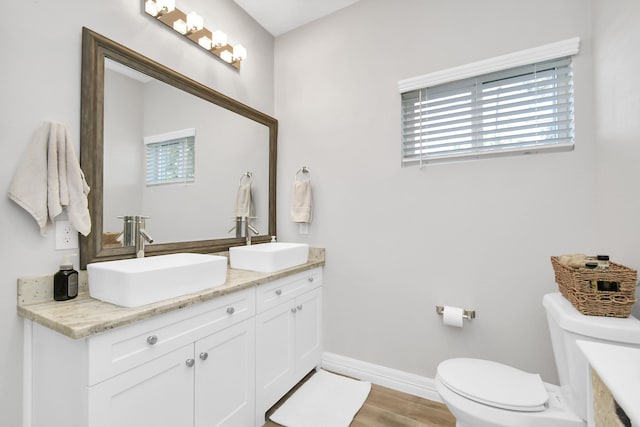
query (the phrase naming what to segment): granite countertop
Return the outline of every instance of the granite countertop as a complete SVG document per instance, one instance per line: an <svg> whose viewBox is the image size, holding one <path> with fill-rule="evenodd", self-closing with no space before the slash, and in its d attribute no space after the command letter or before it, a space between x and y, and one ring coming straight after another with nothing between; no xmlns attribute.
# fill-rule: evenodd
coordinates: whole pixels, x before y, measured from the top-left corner
<svg viewBox="0 0 640 427"><path fill-rule="evenodd" d="M613 396L615 400L623 409L631 421L633 426L640 426L640 405L638 405L638 396L640 396L640 348L636 348L595 342L577 341L580 347L592 368L596 371Z"/></svg>
<svg viewBox="0 0 640 427"><path fill-rule="evenodd" d="M53 276L22 278L18 279L18 294L17 311L19 315L63 334L75 340L176 310L234 292L263 284L290 275L322 266L325 262L325 253L323 248L310 248L308 263L271 273L262 273L228 268L226 282L222 286L134 308L128 308L115 305L89 297L86 271L79 271L79 293L75 299L62 302L53 300L52 292L53 284Z"/></svg>

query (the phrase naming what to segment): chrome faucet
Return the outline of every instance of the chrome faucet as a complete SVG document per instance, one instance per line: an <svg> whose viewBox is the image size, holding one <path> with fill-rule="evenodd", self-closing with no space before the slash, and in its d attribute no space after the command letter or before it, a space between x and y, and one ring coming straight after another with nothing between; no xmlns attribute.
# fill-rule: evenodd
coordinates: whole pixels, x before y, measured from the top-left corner
<svg viewBox="0 0 640 427"><path fill-rule="evenodd" d="M259 232L255 227L254 227L250 224L250 220L248 218L245 222L245 241L246 245L251 245L251 234L253 233L258 236Z"/></svg>
<svg viewBox="0 0 640 427"><path fill-rule="evenodd" d="M145 244L147 243L151 244L155 240L146 232L145 225L145 220L149 218L144 216L137 216L135 223L135 249L137 258L143 258L145 254Z"/></svg>
<svg viewBox="0 0 640 427"><path fill-rule="evenodd" d="M259 231L250 223L253 217L235 217L236 225L229 230L229 232L236 230L236 238L245 237L245 245L251 245L251 234L259 235Z"/></svg>
<svg viewBox="0 0 640 427"><path fill-rule="evenodd" d="M121 216L117 218L123 219L124 226L123 227L123 232L121 233L123 246L135 246L136 257L140 258L144 257L145 243L153 244L153 239L147 232L145 228L145 220L149 218L148 216Z"/></svg>

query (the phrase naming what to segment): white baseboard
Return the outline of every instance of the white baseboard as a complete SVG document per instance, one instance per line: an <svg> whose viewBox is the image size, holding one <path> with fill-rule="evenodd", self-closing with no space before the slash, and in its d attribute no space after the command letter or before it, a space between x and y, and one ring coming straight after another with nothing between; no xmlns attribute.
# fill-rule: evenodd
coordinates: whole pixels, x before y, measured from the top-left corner
<svg viewBox="0 0 640 427"><path fill-rule="evenodd" d="M322 358L322 365L323 369L369 382L385 387L434 401L442 402L433 379L381 366L328 352L324 352Z"/></svg>

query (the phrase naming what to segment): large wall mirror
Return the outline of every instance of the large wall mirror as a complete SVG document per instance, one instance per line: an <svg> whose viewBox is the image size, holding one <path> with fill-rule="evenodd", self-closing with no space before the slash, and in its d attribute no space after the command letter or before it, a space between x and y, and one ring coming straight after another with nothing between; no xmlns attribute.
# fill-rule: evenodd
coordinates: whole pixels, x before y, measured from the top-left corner
<svg viewBox="0 0 640 427"><path fill-rule="evenodd" d="M124 226L123 216L147 215L146 231L155 241L144 250L149 256L177 252L218 252L244 243L244 237L238 237L235 230L236 198L240 184L251 184L253 225L260 233L252 238L255 242L267 242L276 232L275 195L277 131L277 120L178 73L88 29L83 29L81 131L80 151L81 165L90 188L89 205L93 227L89 236L80 238L80 268L85 269L86 263L135 257L135 247L127 246L120 234ZM193 159L192 174L164 177L165 181L157 182L163 168L151 168L148 164L159 159L151 154L156 150L177 146L187 143L189 156L179 155ZM176 155L172 147L167 154Z"/></svg>

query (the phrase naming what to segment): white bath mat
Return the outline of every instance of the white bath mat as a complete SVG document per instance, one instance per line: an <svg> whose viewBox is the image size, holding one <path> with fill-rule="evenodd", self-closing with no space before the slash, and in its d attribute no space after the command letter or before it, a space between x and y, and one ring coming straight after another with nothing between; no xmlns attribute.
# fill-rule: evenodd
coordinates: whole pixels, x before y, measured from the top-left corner
<svg viewBox="0 0 640 427"><path fill-rule="evenodd" d="M308 380L279 408L269 418L274 422L287 427L348 427L354 417L365 401L371 389L371 383L352 379L321 370L320 370Z"/></svg>

